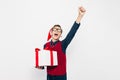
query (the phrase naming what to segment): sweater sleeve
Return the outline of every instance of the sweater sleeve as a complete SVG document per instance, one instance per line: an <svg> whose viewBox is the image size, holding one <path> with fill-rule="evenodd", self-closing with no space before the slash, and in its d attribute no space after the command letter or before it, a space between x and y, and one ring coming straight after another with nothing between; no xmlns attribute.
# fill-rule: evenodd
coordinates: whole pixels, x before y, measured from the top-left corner
<svg viewBox="0 0 120 80"><path fill-rule="evenodd" d="M67 35L63 41L62 39L62 49L65 54L66 50L67 47L70 43L75 35L75 34L77 31L80 25L80 22L79 24L75 22L74 23L72 27Z"/></svg>

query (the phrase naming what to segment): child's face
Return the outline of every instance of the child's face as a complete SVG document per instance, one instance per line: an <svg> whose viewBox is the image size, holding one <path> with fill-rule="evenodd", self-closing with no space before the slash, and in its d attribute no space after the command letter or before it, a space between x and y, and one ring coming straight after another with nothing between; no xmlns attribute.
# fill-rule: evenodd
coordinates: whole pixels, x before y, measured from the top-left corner
<svg viewBox="0 0 120 80"><path fill-rule="evenodd" d="M62 33L62 29L60 27L56 26L51 30L51 33L52 39L56 40L60 40L59 39Z"/></svg>

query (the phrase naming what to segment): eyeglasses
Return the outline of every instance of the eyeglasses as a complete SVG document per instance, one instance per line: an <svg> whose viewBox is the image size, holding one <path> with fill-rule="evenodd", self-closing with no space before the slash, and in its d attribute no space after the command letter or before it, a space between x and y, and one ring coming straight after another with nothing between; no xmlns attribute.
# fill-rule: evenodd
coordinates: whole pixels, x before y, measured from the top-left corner
<svg viewBox="0 0 120 80"><path fill-rule="evenodd" d="M51 30L55 31L62 32L62 30L57 28L54 28Z"/></svg>

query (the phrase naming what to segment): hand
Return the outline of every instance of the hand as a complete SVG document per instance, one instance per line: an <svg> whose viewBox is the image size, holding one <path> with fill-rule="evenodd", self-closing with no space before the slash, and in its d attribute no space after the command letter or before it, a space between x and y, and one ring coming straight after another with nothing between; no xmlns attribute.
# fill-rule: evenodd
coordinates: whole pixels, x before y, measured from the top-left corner
<svg viewBox="0 0 120 80"><path fill-rule="evenodd" d="M83 16L85 14L86 10L81 6L80 8L79 6L79 16Z"/></svg>
<svg viewBox="0 0 120 80"><path fill-rule="evenodd" d="M37 66L39 67L35 67L35 68L43 70L44 68L44 66Z"/></svg>
<svg viewBox="0 0 120 80"><path fill-rule="evenodd" d="M79 24L86 11L83 7L79 7L78 11L79 9L79 14L76 20L76 24L77 22Z"/></svg>

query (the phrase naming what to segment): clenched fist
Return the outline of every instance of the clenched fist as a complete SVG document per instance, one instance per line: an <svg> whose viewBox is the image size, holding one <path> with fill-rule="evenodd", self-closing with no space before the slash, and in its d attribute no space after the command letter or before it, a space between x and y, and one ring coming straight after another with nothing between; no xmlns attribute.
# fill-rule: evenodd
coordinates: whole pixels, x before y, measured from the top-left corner
<svg viewBox="0 0 120 80"><path fill-rule="evenodd" d="M79 7L79 15L83 16L84 15L86 11L83 7Z"/></svg>
<svg viewBox="0 0 120 80"><path fill-rule="evenodd" d="M79 12L78 16L76 20L76 24L77 22L79 24L86 11L83 7L79 7L78 12Z"/></svg>

